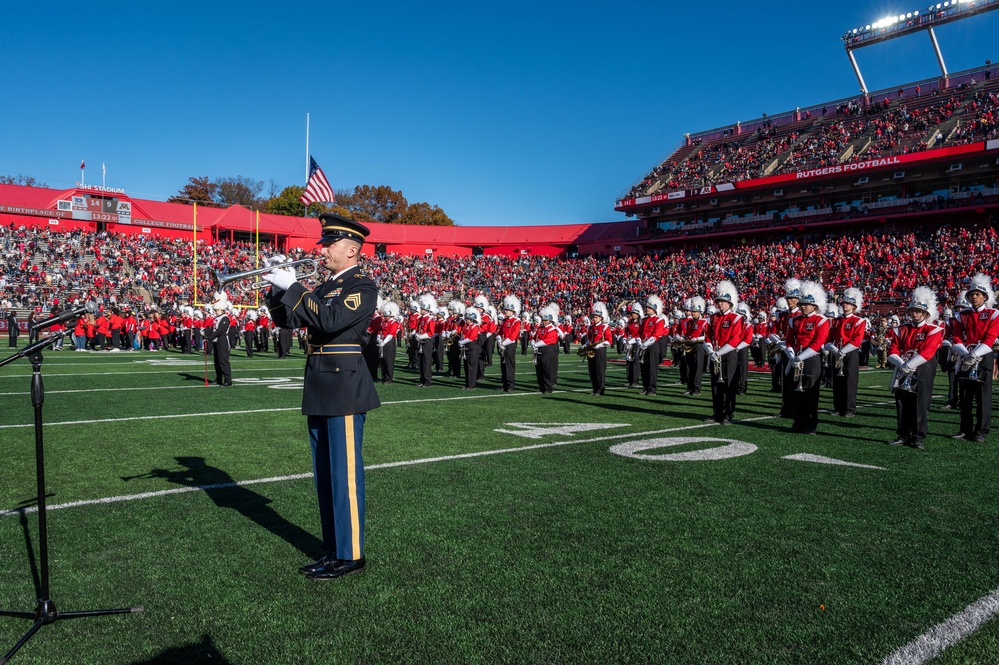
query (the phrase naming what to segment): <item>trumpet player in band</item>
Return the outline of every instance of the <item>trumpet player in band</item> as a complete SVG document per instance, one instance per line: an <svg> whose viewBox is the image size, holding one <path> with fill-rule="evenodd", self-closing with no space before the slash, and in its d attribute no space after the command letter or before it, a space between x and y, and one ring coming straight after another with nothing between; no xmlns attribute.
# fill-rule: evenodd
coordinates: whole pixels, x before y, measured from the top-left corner
<svg viewBox="0 0 999 665"><path fill-rule="evenodd" d="M704 347L709 354L710 373L713 414L708 420L731 426L736 402L736 395L739 387L738 356L737 346L744 340L743 319L733 308L738 304L738 294L732 281L723 280L716 285L714 292L714 302L718 310L708 323Z"/></svg>
<svg viewBox="0 0 999 665"><path fill-rule="evenodd" d="M888 363L895 368L891 386L895 396L896 405L897 435L889 444L895 446L903 445L918 449L923 448L928 428L928 413L938 361L936 355L943 338L943 328L933 323L937 315L937 297L933 289L924 286L914 289L907 310L909 321L898 326L896 335L892 337L889 352Z"/></svg>
<svg viewBox="0 0 999 665"><path fill-rule="evenodd" d="M795 402L792 393L797 386L787 378L790 372L788 364L787 340L790 335L796 320L801 317L802 313L799 307L799 300L802 294L801 288L802 282L794 277L785 281L785 301L787 305L787 311L778 314L776 325L776 334L779 339L777 343L779 349L784 353L785 357L781 359L781 368L783 372L783 378L781 383L782 401L780 417L794 419L793 406Z"/></svg>
<svg viewBox="0 0 999 665"><path fill-rule="evenodd" d="M748 378L750 354L754 339L758 337L755 332L751 311L745 302L739 302L735 308L736 313L742 318L743 333L742 338L736 346L738 356L737 383L736 389L737 394L748 394Z"/></svg>
<svg viewBox="0 0 999 665"><path fill-rule="evenodd" d="M625 361L627 376L627 387L632 388L642 382L640 361L641 325L643 310L641 303L634 302L628 310L628 320L625 325L624 332L626 351Z"/></svg>
<svg viewBox="0 0 999 665"><path fill-rule="evenodd" d="M521 301L514 295L510 294L503 298L501 307L504 317L497 335L498 339L497 343L500 348L502 389L506 393L514 392L516 381L516 348L520 336L521 324L520 316L521 310Z"/></svg>
<svg viewBox="0 0 999 665"><path fill-rule="evenodd" d="M592 307L590 317L591 322L585 332L585 342L580 348L580 354L587 359L588 371L593 395L604 395L607 360L607 350L613 340L611 329L607 322L609 316L606 304L602 302L596 302Z"/></svg>
<svg viewBox="0 0 999 665"><path fill-rule="evenodd" d="M401 327L401 314L399 305L389 300L383 303L381 311L383 317L378 334L376 338L378 362L378 366L381 377L380 381L384 384L391 384L394 380L394 365L397 347L396 339Z"/></svg>
<svg viewBox="0 0 999 665"><path fill-rule="evenodd" d="M661 316L663 304L660 298L655 295L649 295L644 302L645 317L641 322L640 361L640 368L644 395L657 395L658 370L661 359L659 353L660 349L659 340L665 333L665 325Z"/></svg>
<svg viewBox="0 0 999 665"><path fill-rule="evenodd" d="M540 310L540 325L538 325L531 344L535 352L535 370L539 389L542 394L551 394L557 382L558 366L558 347L560 338L558 326L559 316L559 308L557 304L551 303Z"/></svg>
<svg viewBox="0 0 999 665"><path fill-rule="evenodd" d="M685 327L683 331L683 342L685 346L685 357L687 384L687 389L683 394L694 396L701 394L702 381L705 365L705 353L703 345L707 330L707 319L704 318L705 304L704 298L695 295L686 302L690 316L685 321Z"/></svg>
<svg viewBox="0 0 999 665"><path fill-rule="evenodd" d="M960 431L951 437L956 439L963 438L971 441L984 442L990 430L992 403L992 392L996 355L993 348L999 335L999 310L995 309L996 299L989 276L979 273L972 278L966 296L970 306L955 315L953 347L960 359L957 374L961 420Z"/></svg>
<svg viewBox="0 0 999 665"><path fill-rule="evenodd" d="M959 408L958 395L958 382L956 378L956 372L959 366L958 357L953 348L953 334L955 321L954 316L954 309L944 308L940 324L944 329L942 345L938 351L938 367L947 375L948 381L947 401L939 408L946 410ZM955 307L958 311L969 307L965 299L966 293L962 292Z"/></svg>
<svg viewBox="0 0 999 665"><path fill-rule="evenodd" d="M465 309L464 316L464 322L461 328L461 335L458 340L459 356L464 366L466 381L464 390L472 390L476 388L477 382L480 377L480 357L482 350L480 339L480 310L472 305Z"/></svg>
<svg viewBox="0 0 999 665"><path fill-rule="evenodd" d="M867 321L858 315L863 305L863 292L856 288L847 288L840 299L842 315L830 332L830 340L826 347L829 351L833 361L833 413L846 418L856 416L860 349L863 343L867 327Z"/></svg>
<svg viewBox="0 0 999 665"><path fill-rule="evenodd" d="M790 389L789 398L793 423L789 431L811 435L817 434L820 391L821 351L829 336L829 321L820 313L825 310L826 294L821 285L807 280L800 285L800 297L796 302L802 314L794 318L786 342L785 351L788 363L785 385Z"/></svg>
<svg viewBox="0 0 999 665"><path fill-rule="evenodd" d="M448 305L451 315L448 319L449 323L446 328L445 350L448 366L447 376L457 378L462 377L462 368L461 347L458 343L462 336L462 332L465 321L464 317L466 308L462 302L457 300L451 300Z"/></svg>

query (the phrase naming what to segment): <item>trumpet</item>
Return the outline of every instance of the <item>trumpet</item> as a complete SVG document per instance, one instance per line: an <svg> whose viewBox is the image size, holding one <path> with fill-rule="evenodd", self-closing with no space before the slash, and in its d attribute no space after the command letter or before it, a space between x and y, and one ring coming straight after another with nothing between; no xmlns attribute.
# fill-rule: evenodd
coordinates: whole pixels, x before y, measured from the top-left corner
<svg viewBox="0 0 999 665"><path fill-rule="evenodd" d="M806 376L803 370L803 365L800 360L793 364L792 380L797 383L794 392L804 392L803 383L806 377Z"/></svg>
<svg viewBox="0 0 999 665"><path fill-rule="evenodd" d="M265 274L277 269L296 268L296 280L300 281L317 274L319 264L322 260L318 258L309 258L291 261L271 266L233 273L220 273L213 268L209 270L211 281L214 291L222 291L228 284L240 282L248 278ZM237 289L242 292L249 292L268 288L272 285L265 280L258 280ZM299 271L298 267L312 266L310 270Z"/></svg>
<svg viewBox="0 0 999 665"><path fill-rule="evenodd" d="M595 352L594 345L590 344L586 344L581 346L577 351L577 355L581 358L592 358L596 356Z"/></svg>

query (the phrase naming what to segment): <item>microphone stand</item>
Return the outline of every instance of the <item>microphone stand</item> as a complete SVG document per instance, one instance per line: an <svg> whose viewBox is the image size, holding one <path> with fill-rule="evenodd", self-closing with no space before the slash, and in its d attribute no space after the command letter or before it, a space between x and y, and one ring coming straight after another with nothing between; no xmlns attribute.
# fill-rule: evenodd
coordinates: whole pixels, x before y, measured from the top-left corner
<svg viewBox="0 0 999 665"><path fill-rule="evenodd" d="M43 626L59 620L113 614L126 614L144 612L144 606L117 609L62 612L57 610L54 601L50 598L45 479L42 428L42 407L44 400L44 392L41 374L42 351L66 335L65 331L59 331L42 340L30 345L13 355L0 361L0 368L23 357L28 357L32 365L31 398L34 409L34 422L35 438L40 571L37 604L34 611L20 611L0 610L0 616L6 616L34 620L34 624L5 655L0 656L0 665L6 664L31 637Z"/></svg>

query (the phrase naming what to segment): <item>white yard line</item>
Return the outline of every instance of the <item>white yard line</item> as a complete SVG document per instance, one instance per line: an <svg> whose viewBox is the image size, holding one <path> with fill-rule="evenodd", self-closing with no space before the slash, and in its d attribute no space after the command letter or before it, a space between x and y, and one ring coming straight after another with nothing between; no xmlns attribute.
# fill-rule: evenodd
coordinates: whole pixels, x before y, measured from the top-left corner
<svg viewBox="0 0 999 665"><path fill-rule="evenodd" d="M948 648L976 632L987 622L999 613L999 588L979 599L948 619L932 627L909 643L898 649L882 661L882 665L920 665L938 657Z"/></svg>

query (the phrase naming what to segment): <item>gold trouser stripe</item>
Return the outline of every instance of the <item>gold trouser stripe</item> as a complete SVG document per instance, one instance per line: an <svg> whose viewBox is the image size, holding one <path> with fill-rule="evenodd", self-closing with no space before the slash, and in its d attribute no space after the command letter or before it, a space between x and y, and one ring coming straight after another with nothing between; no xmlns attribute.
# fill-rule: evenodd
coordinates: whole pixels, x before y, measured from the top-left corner
<svg viewBox="0 0 999 665"><path fill-rule="evenodd" d="M348 488L348 496L350 507L350 516L352 535L352 557L356 559L360 558L360 535L359 512L357 494L357 484L354 421L354 415L344 416L345 430L346 452Z"/></svg>

